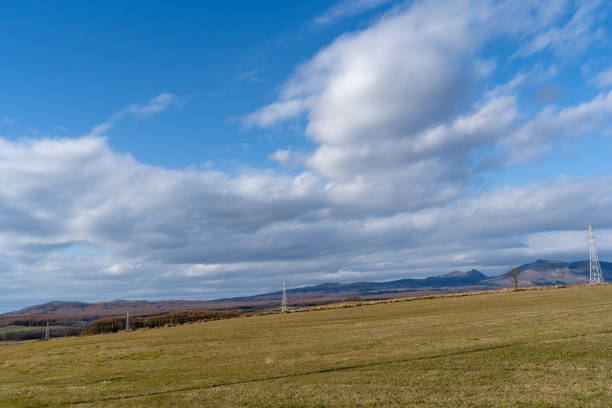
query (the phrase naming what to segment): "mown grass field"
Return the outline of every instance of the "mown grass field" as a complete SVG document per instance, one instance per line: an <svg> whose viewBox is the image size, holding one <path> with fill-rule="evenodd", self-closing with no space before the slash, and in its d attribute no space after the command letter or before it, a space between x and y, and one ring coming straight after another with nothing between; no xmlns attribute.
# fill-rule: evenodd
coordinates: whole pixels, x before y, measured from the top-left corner
<svg viewBox="0 0 612 408"><path fill-rule="evenodd" d="M379 304L352 308L250 317L131 332L75 338L0 347L0 406L38 407L42 406L219 407L605 407L612 407L612 285L524 291Z"/></svg>

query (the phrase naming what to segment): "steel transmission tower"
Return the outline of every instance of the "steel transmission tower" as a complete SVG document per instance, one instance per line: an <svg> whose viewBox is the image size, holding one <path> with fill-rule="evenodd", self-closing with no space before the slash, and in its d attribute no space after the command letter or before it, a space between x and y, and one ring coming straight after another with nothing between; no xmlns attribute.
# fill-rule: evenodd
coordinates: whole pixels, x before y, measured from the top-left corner
<svg viewBox="0 0 612 408"><path fill-rule="evenodd" d="M126 321L125 330L128 331L130 330L130 315L129 310L126 315Z"/></svg>
<svg viewBox="0 0 612 408"><path fill-rule="evenodd" d="M49 323L47 320L45 329L44 334L44 336L45 340L49 340L50 338Z"/></svg>
<svg viewBox="0 0 612 408"><path fill-rule="evenodd" d="M589 246L590 257L589 280L590 284L596 283L600 283L604 282L603 276L597 252L595 241L595 237L593 233L591 225L589 225L587 235Z"/></svg>
<svg viewBox="0 0 612 408"><path fill-rule="evenodd" d="M282 295L281 310L282 312L286 312L287 310L287 301L286 286L286 282L287 281L283 280L282 285Z"/></svg>

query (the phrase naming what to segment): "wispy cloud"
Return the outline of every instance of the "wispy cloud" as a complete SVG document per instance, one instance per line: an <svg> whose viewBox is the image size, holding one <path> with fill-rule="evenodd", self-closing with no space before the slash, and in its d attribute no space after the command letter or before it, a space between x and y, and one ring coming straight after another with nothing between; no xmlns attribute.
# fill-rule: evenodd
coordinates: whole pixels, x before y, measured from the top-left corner
<svg viewBox="0 0 612 408"><path fill-rule="evenodd" d="M260 71L256 69L252 69L254 70L250 70L242 72L238 75L237 80L239 81L254 82L258 82L262 80L261 76L260 75Z"/></svg>
<svg viewBox="0 0 612 408"><path fill-rule="evenodd" d="M169 93L162 93L152 99L147 103L142 105L138 104L133 104L117 112L105 121L93 127L87 136L92 137L98 137L111 128L119 121L128 116L140 116L140 117L153 115L159 113L171 106L180 104L183 101L178 97Z"/></svg>
<svg viewBox="0 0 612 408"><path fill-rule="evenodd" d="M210 97L215 97L228 95L226 90L221 90L219 91L210 91L205 93L205 96Z"/></svg>
<svg viewBox="0 0 612 408"><path fill-rule="evenodd" d="M583 135L587 135L595 131L607 128L612 110L612 91L601 93L594 98L578 105L570 106L558 111L552 105L546 108L533 118L525 123L500 141L500 146L507 150L508 164L526 163L533 161L543 156L550 151L554 143L562 138L574 139Z"/></svg>
<svg viewBox="0 0 612 408"><path fill-rule="evenodd" d="M322 14L316 17L312 22L316 25L326 25L334 23L348 17L363 13L393 2L393 0L342 0L329 8Z"/></svg>
<svg viewBox="0 0 612 408"><path fill-rule="evenodd" d="M555 26L546 31L539 33L529 42L519 48L515 55L523 57L527 57L542 51L549 50L562 55L570 55L585 51L588 47L595 39L604 35L602 29L595 23L598 17L598 12L602 4L602 0L588 0L580 3L580 6L576 10L567 23L562 26Z"/></svg>
<svg viewBox="0 0 612 408"><path fill-rule="evenodd" d="M612 86L612 67L609 68L599 73L595 78L595 83L601 87L607 87Z"/></svg>
<svg viewBox="0 0 612 408"><path fill-rule="evenodd" d="M303 153L294 151L290 148L285 149L279 149L274 152L268 156L268 159L275 162L284 167L296 167L304 164L306 160L307 156Z"/></svg>
<svg viewBox="0 0 612 408"><path fill-rule="evenodd" d="M176 96L172 94L168 93L163 93L150 100L147 104L143 105L134 104L128 107L127 110L128 113L132 113L136 115L150 115L158 113L164 110L171 105L179 103L180 99Z"/></svg>
<svg viewBox="0 0 612 408"><path fill-rule="evenodd" d="M2 123L5 124L11 124L15 122L16 120L16 119L9 117L5 117L2 119Z"/></svg>

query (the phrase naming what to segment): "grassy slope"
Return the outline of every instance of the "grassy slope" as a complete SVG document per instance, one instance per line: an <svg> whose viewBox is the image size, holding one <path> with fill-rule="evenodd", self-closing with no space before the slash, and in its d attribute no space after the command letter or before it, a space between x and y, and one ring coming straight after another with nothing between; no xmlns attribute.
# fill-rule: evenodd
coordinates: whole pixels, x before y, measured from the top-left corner
<svg viewBox="0 0 612 408"><path fill-rule="evenodd" d="M426 406L597 407L612 406L612 285L591 287L582 286L560 289L516 292L371 305L362 307L301 313L276 314L165 328L0 347L0 406L104 406L216 407L220 406L285 407L314 406Z"/></svg>

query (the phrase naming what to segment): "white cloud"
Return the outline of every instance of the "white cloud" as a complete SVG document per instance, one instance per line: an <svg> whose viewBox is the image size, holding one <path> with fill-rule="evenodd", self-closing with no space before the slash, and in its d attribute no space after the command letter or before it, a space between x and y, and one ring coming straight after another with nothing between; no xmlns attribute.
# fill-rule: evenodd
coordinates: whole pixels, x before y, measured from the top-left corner
<svg viewBox="0 0 612 408"><path fill-rule="evenodd" d="M248 115L244 119L245 125L250 126L268 127L280 122L293 118L305 112L308 108L309 101L304 99L295 99L279 103L273 103L264 107L253 113Z"/></svg>
<svg viewBox="0 0 612 408"><path fill-rule="evenodd" d="M499 139L512 130L519 115L515 95L518 83L536 75L536 69L511 83L474 100L472 92L481 78L490 76L490 69L484 69L477 52L492 38L530 29L535 18L542 17L543 3L536 3L526 11L512 2L451 2L429 1L419 3L385 17L365 30L341 36L301 66L282 88L276 101L246 116L244 121L250 126L271 127L290 120L304 117L307 121L306 134L318 145L312 154L305 156L305 164L312 172L326 180L327 191L340 202L352 202L354 206L387 211L399 202L409 203L412 209L457 197L473 176L475 155L484 148L496 145ZM278 151L271 156L278 161L288 160L288 152ZM398 183L412 186L398 189Z"/></svg>
<svg viewBox="0 0 612 408"><path fill-rule="evenodd" d="M445 2L429 0L400 9L361 31L343 35L303 64L284 85L275 101L243 118L248 126L272 127L290 120L305 120L307 135L316 146L310 154L279 148L268 157L281 165L298 165L297 175L279 170L243 168L233 175L211 167L174 170L149 166L111 150L101 135L123 117L154 115L181 101L171 94L162 94L143 105L130 105L93 129L89 138L15 141L0 138L0 287L11 289L3 304L31 302L25 293L42 293L46 299L72 297L87 300L122 297L220 297L275 289L282 275L296 285L331 279L363 280L421 276L475 267L492 274L537 257L585 258L584 248L575 239L590 222L599 231L612 228L612 180L607 177L587 180L568 177L516 187L497 187L483 192L475 186L480 159L502 156L510 161L532 159L559 138L580 136L609 126L612 94L604 92L584 103L562 108L549 106L537 113L521 111L519 89L556 70L539 68L516 74L504 84L490 84L493 64L483 64L482 49L495 37L525 42L555 28L563 2L467 1ZM603 251L612 251L608 233L604 233ZM495 64L505 69L503 60Z"/></svg>
<svg viewBox="0 0 612 408"><path fill-rule="evenodd" d="M590 26L600 2L589 2L579 5L571 20L560 28L554 26L567 7L566 2L544 3L533 2L530 8L504 2L458 2L450 4L431 1L416 4L404 12L386 17L366 30L341 37L299 68L297 72L284 86L277 101L250 114L245 119L249 124L266 127L303 116L307 119L306 133L319 146L305 161L310 170L330 179L329 188L344 197L364 198L374 191L385 194L396 190L394 177L387 175L391 169L409 182L420 179L425 174L431 194L417 188L418 195L434 197L436 192L445 191L439 199L446 199L470 180L474 170L474 157L483 149L489 149L498 156L508 156L506 163L529 162L548 152L552 142L559 136L584 134L604 125L607 105L602 95L589 103L559 111L549 106L521 125L522 116L517 107L516 96L519 87L546 80L557 73L553 64L546 69L538 65L528 72L519 73L506 84L497 86L465 111L465 105L480 76L489 76L477 55L480 48L497 35L535 36L557 30L575 39L597 30ZM418 202L413 196L403 196L409 201ZM539 24L540 34L533 28Z"/></svg>
<svg viewBox="0 0 612 408"><path fill-rule="evenodd" d="M591 100L575 106L570 106L558 111L552 107L546 108L535 117L524 124L511 134L500 141L500 145L507 151L509 163L525 163L540 157L549 151L554 141L561 137L574 138L585 135L609 126L612 113L612 90L607 93L601 93Z"/></svg>
<svg viewBox="0 0 612 408"><path fill-rule="evenodd" d="M517 55L524 57L549 49L558 54L565 55L574 55L585 51L590 45L595 40L603 35L602 31L596 29L597 13L603 2L603 0L577 1L577 9L565 25L558 27L553 27L545 32L539 33L532 40L517 51ZM563 9L559 7L559 12Z"/></svg>
<svg viewBox="0 0 612 408"><path fill-rule="evenodd" d="M149 101L147 104L143 105L134 104L125 109L126 111L133 114L145 116L148 115L156 114L164 110L170 106L175 105L180 103L180 99L174 95L167 93L162 93Z"/></svg>
<svg viewBox="0 0 612 408"><path fill-rule="evenodd" d="M553 182L497 190L450 201L438 200L416 209L413 203L394 201L392 213L378 213L377 208L391 208L391 203L370 191L371 202L359 203L361 192L354 195L345 184L341 193L308 171L295 176L252 170L232 176L213 170L172 170L148 166L110 150L102 138L87 138L18 142L0 141L0 271L0 285L16 287L4 301L16 300L22 290L44 294L48 298L64 297L95 299L138 296L159 297L188 296L191 292L207 298L265 290L283 274L296 285L328 279L378 279L423 275L474 266L497 271L510 264L559 253L557 249L533 245L533 234L560 230L581 231L587 223L593 223L597 229L612 228L612 219L608 209L612 199L612 180L607 178L590 181L563 178ZM395 185L417 190L424 177L409 183L399 177ZM569 243L566 256L582 257L582 248ZM70 247L91 249L71 251Z"/></svg>
<svg viewBox="0 0 612 408"><path fill-rule="evenodd" d="M317 25L325 25L334 23L345 18L366 12L392 2L394 0L342 0L332 6L323 13L315 18L313 22Z"/></svg>
<svg viewBox="0 0 612 408"><path fill-rule="evenodd" d="M303 164L305 160L304 154L294 151L290 148L285 149L279 149L272 153L269 157L270 160L278 163L283 166L288 167L295 167Z"/></svg>
<svg viewBox="0 0 612 408"><path fill-rule="evenodd" d="M174 95L169 93L162 93L157 96L144 105L137 104L133 104L117 112L104 122L93 127L87 136L92 137L96 137L102 135L111 128L119 121L127 116L147 116L156 114L164 110L173 105L177 105L181 103L181 99Z"/></svg>
<svg viewBox="0 0 612 408"><path fill-rule="evenodd" d="M601 87L608 87L612 86L612 67L609 68L601 72L595 76L595 83Z"/></svg>

